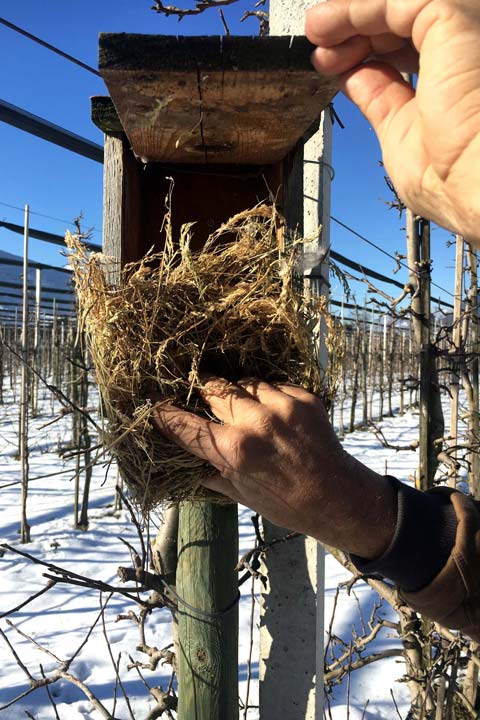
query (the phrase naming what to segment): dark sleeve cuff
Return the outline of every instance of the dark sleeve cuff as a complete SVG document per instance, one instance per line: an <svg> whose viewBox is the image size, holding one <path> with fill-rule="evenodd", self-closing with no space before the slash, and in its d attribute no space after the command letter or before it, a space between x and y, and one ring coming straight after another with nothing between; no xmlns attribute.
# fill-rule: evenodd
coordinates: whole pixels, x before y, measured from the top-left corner
<svg viewBox="0 0 480 720"><path fill-rule="evenodd" d="M350 557L361 574L377 574L389 578L407 592L414 592L428 585L446 564L455 542L457 523L456 513L449 497L454 490L450 488L438 488L425 493L418 491L391 477L385 477L396 489L398 497L397 523L395 532L389 547L379 559L369 561L354 555Z"/></svg>

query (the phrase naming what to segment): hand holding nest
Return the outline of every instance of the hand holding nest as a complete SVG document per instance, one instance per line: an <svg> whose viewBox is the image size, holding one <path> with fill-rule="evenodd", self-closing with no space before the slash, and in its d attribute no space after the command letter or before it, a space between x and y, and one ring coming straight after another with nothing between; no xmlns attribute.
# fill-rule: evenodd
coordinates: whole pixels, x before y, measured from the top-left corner
<svg viewBox="0 0 480 720"><path fill-rule="evenodd" d="M396 516L396 496L383 479L350 456L343 450L330 425L326 411L319 398L298 387L280 384L274 386L259 380L245 380L235 384L216 377L205 383L200 393L221 424L165 404L158 404L151 419L162 433L194 454L208 461L216 471L201 481L205 486L251 508L278 525L307 534L323 542L368 558L378 557L386 548L393 534ZM375 534L365 531L373 526L377 527Z"/></svg>
<svg viewBox="0 0 480 720"><path fill-rule="evenodd" d="M477 0L331 0L315 6L306 15L306 35L318 47L313 54L314 67L324 75L339 75L341 89L362 111L378 135L386 167L401 199L415 212L465 236L480 246L480 194L478 190L480 175L480 6ZM419 72L416 90L403 80L401 72Z"/></svg>

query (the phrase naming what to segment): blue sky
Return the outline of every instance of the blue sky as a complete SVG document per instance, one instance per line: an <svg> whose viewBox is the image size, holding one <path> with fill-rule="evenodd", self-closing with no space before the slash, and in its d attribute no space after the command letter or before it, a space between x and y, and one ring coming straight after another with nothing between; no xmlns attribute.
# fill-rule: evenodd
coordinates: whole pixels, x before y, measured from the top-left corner
<svg viewBox="0 0 480 720"><path fill-rule="evenodd" d="M94 239L101 241L102 207L102 166L0 122L1 173L0 178L0 219L22 223L23 213L6 205L21 207L26 203L31 205L33 227L62 234L72 218L83 212L85 226L95 228ZM100 31L178 34L224 34L217 12L213 11L179 22L174 18L167 18L152 12L150 0L52 0L40 3L36 0L3 0L1 15L96 68L98 35ZM90 95L107 94L102 80L0 25L0 97L65 128L101 144L103 135L90 121ZM340 95L335 102L336 109L346 128L334 128L334 157L335 178L332 190L332 214L390 252L404 252L404 235L399 217L384 204L389 195L379 163L381 154L374 132L356 109ZM391 276L395 263L333 223L331 240L333 249ZM447 233L434 227L432 234L433 276L435 282L452 292L454 252L446 247ZM224 12L232 34L257 34L257 24L252 20L240 25L239 19L248 2L241 0L238 4L224 8ZM57 248L31 240L31 258L54 264L62 263ZM22 254L20 237L0 229L0 249L17 254ZM451 301L450 295L435 287L432 293ZM359 289L356 297L363 303L364 289ZM338 297L338 289L334 282L333 291ZM59 218L61 222L37 214ZM396 277L402 282L406 277L400 274Z"/></svg>

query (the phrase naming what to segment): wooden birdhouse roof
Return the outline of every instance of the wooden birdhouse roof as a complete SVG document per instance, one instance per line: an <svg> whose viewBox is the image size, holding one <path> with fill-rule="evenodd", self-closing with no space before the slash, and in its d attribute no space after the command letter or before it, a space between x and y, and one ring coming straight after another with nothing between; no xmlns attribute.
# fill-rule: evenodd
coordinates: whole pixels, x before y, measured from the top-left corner
<svg viewBox="0 0 480 720"><path fill-rule="evenodd" d="M99 69L105 81L122 127L128 137L135 154L145 162L185 163L271 164L283 159L315 122L336 93L336 81L319 76L310 65L311 44L303 37L186 37L108 33L100 35ZM97 105L96 123L106 131L108 125L117 127L108 105Z"/></svg>

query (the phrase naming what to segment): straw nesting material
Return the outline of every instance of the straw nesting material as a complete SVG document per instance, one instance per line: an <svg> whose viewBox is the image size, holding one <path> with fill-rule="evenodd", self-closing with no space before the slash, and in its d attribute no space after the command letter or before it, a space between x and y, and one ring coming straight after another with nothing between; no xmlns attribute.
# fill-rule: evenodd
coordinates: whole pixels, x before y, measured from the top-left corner
<svg viewBox="0 0 480 720"><path fill-rule="evenodd" d="M149 252L141 261L124 266L118 286L108 282L107 258L97 253L89 254L77 236L66 235L79 303L79 313L91 354L107 421L104 442L113 454L135 500L146 511L164 501L206 497L198 481L209 466L159 434L151 425L152 399L159 398L205 416L212 417L195 392L202 370L234 381L244 377L257 377L270 381L289 381L331 400L335 373L320 373L316 340L322 316L327 324L327 344L333 357L338 350L337 336L323 297L309 302L295 288L295 266L300 248L298 244L282 256L279 251L280 218L270 206L262 205L235 216L213 233L199 253L190 248L194 224L183 226L180 236L175 242L168 222L165 249L159 253Z"/></svg>

